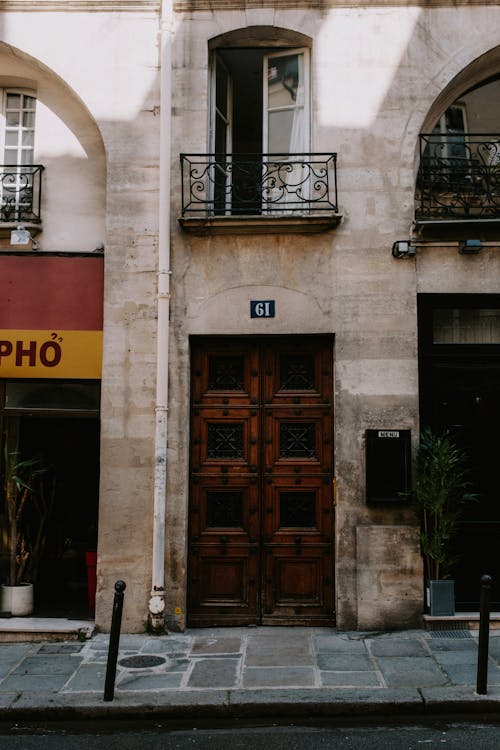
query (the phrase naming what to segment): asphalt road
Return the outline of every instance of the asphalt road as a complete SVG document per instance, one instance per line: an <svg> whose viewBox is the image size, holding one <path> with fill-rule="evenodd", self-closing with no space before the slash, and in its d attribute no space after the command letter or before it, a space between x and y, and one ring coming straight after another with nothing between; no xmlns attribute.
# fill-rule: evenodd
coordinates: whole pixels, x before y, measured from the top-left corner
<svg viewBox="0 0 500 750"><path fill-rule="evenodd" d="M80 725L48 724L44 726L31 724L0 726L0 747L6 750L121 750L270 750L332 750L421 750L437 747L453 750L464 750L471 747L475 750L498 750L500 746L500 725L485 723L450 724L438 723L427 726L353 726L349 727L321 726L274 726L250 727L196 728L170 729L167 724L151 721L138 724L112 724L94 725L93 721Z"/></svg>

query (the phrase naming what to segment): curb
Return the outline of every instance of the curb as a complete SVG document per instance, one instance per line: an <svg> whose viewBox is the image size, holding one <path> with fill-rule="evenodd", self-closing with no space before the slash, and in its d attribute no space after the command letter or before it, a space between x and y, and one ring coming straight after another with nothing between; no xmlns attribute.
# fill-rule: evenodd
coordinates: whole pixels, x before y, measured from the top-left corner
<svg viewBox="0 0 500 750"><path fill-rule="evenodd" d="M76 694L62 701L56 696L37 696L25 693L7 707L0 708L0 722L33 721L140 720L151 718L181 721L197 719L207 723L238 719L249 720L341 720L355 717L357 721L400 721L460 715L461 720L500 712L500 694L480 696L461 689L445 688L433 695L434 690L394 690L375 695L371 692L352 694L313 689L307 696L304 691L280 690L252 692L248 691L201 691L195 697L192 692L175 696L166 704L164 695L146 696L142 694L132 701L129 696L117 694L111 703L87 694Z"/></svg>

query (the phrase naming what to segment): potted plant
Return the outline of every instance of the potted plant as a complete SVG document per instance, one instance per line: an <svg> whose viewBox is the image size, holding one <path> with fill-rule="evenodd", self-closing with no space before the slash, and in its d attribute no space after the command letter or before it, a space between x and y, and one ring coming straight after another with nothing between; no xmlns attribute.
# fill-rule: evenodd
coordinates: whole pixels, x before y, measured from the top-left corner
<svg viewBox="0 0 500 750"><path fill-rule="evenodd" d="M467 458L465 454L457 445L448 431L438 434L433 433L430 429L425 429L421 435L420 444L416 459L415 483L413 495L419 511L421 526L420 540L425 567L427 602L431 615L451 615L455 614L454 593L454 582L450 578L452 568L457 559L452 550L452 542L457 532L460 519L466 504L476 499L476 495L468 491L471 485L468 479Z"/></svg>
<svg viewBox="0 0 500 750"><path fill-rule="evenodd" d="M3 503L8 526L8 555L9 559L8 582L1 587L1 610L16 615L30 615L33 610L33 589L46 540L47 524L53 507L55 495L55 482L53 477L48 496L43 478L48 470L37 458L21 460L17 450L10 451L7 438L4 445L3 486Z"/></svg>

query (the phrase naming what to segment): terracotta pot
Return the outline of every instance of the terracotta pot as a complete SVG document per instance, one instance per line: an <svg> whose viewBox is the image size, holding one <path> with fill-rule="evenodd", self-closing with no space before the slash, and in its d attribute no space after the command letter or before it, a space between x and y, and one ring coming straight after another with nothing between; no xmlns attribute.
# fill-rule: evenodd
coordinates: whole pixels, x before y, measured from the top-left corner
<svg viewBox="0 0 500 750"><path fill-rule="evenodd" d="M14 586L9 586L2 583L1 590L1 600L0 609L5 612L10 612L12 616L26 616L33 613L33 584L29 583L25 583Z"/></svg>

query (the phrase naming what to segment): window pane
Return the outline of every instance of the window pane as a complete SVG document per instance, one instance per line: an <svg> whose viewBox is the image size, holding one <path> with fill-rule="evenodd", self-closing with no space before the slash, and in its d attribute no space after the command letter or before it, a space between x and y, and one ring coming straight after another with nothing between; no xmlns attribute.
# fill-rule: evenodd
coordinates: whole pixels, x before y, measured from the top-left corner
<svg viewBox="0 0 500 750"><path fill-rule="evenodd" d="M5 140L5 145L8 146L12 146L17 147L18 143L18 141L19 131L15 130L8 130L6 131Z"/></svg>
<svg viewBox="0 0 500 750"><path fill-rule="evenodd" d="M69 383L61 382L55 383L37 382L7 381L5 392L5 408L25 409L62 409L99 410L100 396L100 384L95 382L89 383Z"/></svg>
<svg viewBox="0 0 500 750"><path fill-rule="evenodd" d="M455 308L453 309L437 309L433 311L433 343L438 344L500 344L500 309L461 309Z"/></svg>
<svg viewBox="0 0 500 750"><path fill-rule="evenodd" d="M295 150L292 146L292 131L296 117L297 119L296 125L303 114L304 113L292 109L273 112L269 113L268 141L269 153L289 154Z"/></svg>
<svg viewBox="0 0 500 750"><path fill-rule="evenodd" d="M23 115L23 126L29 128L33 128L35 124L35 114L34 110L29 112L24 112Z"/></svg>
<svg viewBox="0 0 500 750"><path fill-rule="evenodd" d="M6 125L11 127L15 127L19 126L20 122L20 113L17 111L8 111L6 114Z"/></svg>
<svg viewBox="0 0 500 750"><path fill-rule="evenodd" d="M17 164L18 156L17 149L6 149L4 153L4 163L5 165L9 165L11 166Z"/></svg>
<svg viewBox="0 0 500 750"><path fill-rule="evenodd" d="M23 131L22 138L22 145L25 147L31 147L32 149L34 142L34 132L32 131Z"/></svg>
<svg viewBox="0 0 500 750"><path fill-rule="evenodd" d="M21 152L21 164L26 165L31 165L33 161L33 151L31 150L23 149Z"/></svg>
<svg viewBox="0 0 500 750"><path fill-rule="evenodd" d="M7 96L7 109L19 109L21 105L21 95L17 94L9 93Z"/></svg>
<svg viewBox="0 0 500 750"><path fill-rule="evenodd" d="M28 109L35 109L36 101L37 100L33 97L29 96L24 96L23 108Z"/></svg>
<svg viewBox="0 0 500 750"><path fill-rule="evenodd" d="M297 93L299 85L299 57L302 58L302 55L293 55L274 58L269 62L268 75L268 108L295 105L297 98Z"/></svg>

